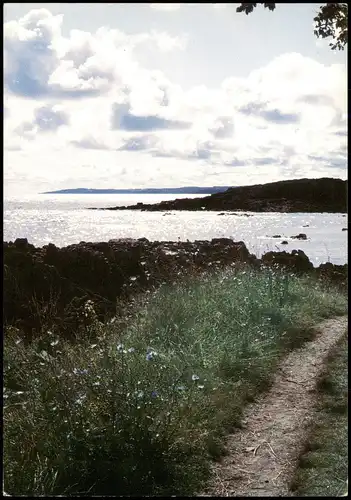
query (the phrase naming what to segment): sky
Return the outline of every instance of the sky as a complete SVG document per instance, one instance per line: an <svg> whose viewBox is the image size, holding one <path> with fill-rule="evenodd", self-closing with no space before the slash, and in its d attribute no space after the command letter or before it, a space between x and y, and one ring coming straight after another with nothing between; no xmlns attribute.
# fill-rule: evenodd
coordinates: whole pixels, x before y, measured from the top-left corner
<svg viewBox="0 0 351 500"><path fill-rule="evenodd" d="M249 185L288 179L330 177L346 179L347 173L347 51L331 51L328 40L318 40L313 33L313 20L319 4L279 4L273 13L259 5L250 16L235 11L238 4L142 4L14 3L4 5L4 196L70 188L124 188L231 185Z"/></svg>

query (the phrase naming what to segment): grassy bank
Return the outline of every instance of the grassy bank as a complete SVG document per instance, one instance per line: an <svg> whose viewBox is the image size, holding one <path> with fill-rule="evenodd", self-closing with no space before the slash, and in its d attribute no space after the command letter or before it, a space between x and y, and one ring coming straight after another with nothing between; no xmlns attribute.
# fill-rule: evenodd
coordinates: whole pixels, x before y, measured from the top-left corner
<svg viewBox="0 0 351 500"><path fill-rule="evenodd" d="M104 326L95 321L74 345L49 333L27 347L14 329L6 329L4 346L4 458L5 492L12 494L160 495L191 494L201 488L208 477L210 460L218 458L223 451L224 434L240 423L241 413L245 404L269 386L275 367L284 353L312 337L311 326L323 318L347 312L347 299L338 292L325 290L315 281L270 270L260 271L242 270L235 274L231 271L205 277L190 279L182 284L162 287L139 306L126 326L122 327L116 322ZM86 315L94 319L93 304L87 304Z"/></svg>
<svg viewBox="0 0 351 500"><path fill-rule="evenodd" d="M301 455L299 465L292 486L293 491L299 496L324 496L335 497L343 495L347 488L346 483L348 475L348 418L347 414L348 402L347 396L348 392L348 350L347 331L344 336L330 355L324 371L319 380L318 387L319 400L317 410L317 419L311 432L303 454Z"/></svg>

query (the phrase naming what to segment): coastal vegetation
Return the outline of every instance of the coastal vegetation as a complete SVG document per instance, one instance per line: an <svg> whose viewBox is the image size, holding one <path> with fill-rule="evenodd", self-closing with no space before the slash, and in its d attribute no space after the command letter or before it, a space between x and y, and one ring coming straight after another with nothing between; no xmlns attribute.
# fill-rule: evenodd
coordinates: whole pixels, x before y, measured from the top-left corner
<svg viewBox="0 0 351 500"><path fill-rule="evenodd" d="M276 367L284 354L313 338L312 326L322 318L346 314L348 300L343 292L309 274L303 275L273 267L240 267L185 277L175 284L168 282L140 296L122 319L118 317L104 323L99 321L93 301L86 301L82 310L86 320L71 339L60 335L60 329L43 330L29 341L25 334L13 325L7 325L4 335L4 487L9 495L192 495L206 484L212 460L218 460L225 452L225 434L240 426L243 407L269 388ZM47 314L44 307L38 313Z"/></svg>
<svg viewBox="0 0 351 500"><path fill-rule="evenodd" d="M297 496L324 496L337 497L343 495L347 490L348 468L348 344L347 331L335 347L329 354L326 365L318 381L318 406L314 423L306 441L304 451L300 456L299 465L292 483L291 487Z"/></svg>

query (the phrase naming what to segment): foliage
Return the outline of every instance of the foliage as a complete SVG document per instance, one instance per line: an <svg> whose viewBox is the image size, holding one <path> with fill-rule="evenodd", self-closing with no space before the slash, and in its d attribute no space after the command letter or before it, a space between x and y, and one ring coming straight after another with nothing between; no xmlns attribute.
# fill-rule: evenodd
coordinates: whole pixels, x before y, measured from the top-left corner
<svg viewBox="0 0 351 500"><path fill-rule="evenodd" d="M74 345L51 331L27 345L12 326L4 332L4 486L7 493L17 495L188 495L201 490L209 476L210 461L222 455L225 432L240 424L241 412L246 402L269 387L274 369L284 353L311 338L310 326L324 316L346 313L346 298L334 291L330 293L310 278L300 278L269 269L258 271L244 269L236 272L228 271L189 280L175 286L165 285L141 304L128 324L123 329L117 321L102 325L96 321L97 332L83 332ZM92 302L86 304L85 311L92 321L88 329L94 329L94 310Z"/></svg>
<svg viewBox="0 0 351 500"><path fill-rule="evenodd" d="M328 3L321 6L318 14L314 19L315 25L314 34L319 38L325 38L332 37L334 41L330 43L331 50L344 50L345 46L348 42L348 7L347 3ZM257 7L258 3L243 3L235 10L238 12L244 12L248 15ZM276 6L276 3L259 3L273 12Z"/></svg>
<svg viewBox="0 0 351 500"><path fill-rule="evenodd" d="M343 337L328 357L328 361L324 371L319 378L318 391L317 416L305 447L304 453L300 456L299 465L296 471L291 487L294 491L294 495L299 497L306 496L312 497L324 496L335 497L348 495L343 494L347 489L348 465L348 351L347 331Z"/></svg>

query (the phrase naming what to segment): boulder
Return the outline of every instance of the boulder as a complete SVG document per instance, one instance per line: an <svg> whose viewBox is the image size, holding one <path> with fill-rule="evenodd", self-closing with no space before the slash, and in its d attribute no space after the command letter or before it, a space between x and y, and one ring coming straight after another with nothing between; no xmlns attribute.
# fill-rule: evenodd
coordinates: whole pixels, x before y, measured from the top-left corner
<svg viewBox="0 0 351 500"><path fill-rule="evenodd" d="M304 233L299 233L299 234L295 236L291 236L292 239L305 240L307 240L307 235Z"/></svg>

